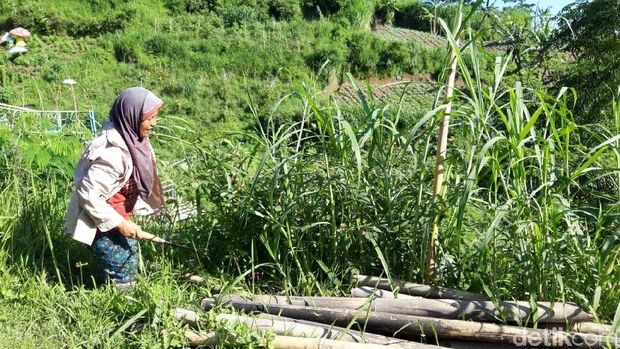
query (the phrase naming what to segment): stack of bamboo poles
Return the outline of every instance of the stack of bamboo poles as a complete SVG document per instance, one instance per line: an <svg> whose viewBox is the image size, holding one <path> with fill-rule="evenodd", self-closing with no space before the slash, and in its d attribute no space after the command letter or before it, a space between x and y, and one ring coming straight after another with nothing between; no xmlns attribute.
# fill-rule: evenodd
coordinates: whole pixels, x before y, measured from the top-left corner
<svg viewBox="0 0 620 349"><path fill-rule="evenodd" d="M503 301L494 303L483 296L456 290L396 281L391 283L400 293L393 293L388 280L360 275L354 277L359 287L352 290L352 297L298 297L266 295L249 298L231 295L203 299L202 308L208 311L217 305L229 306L244 313L258 314L254 316L220 314L215 316L217 321L244 323L257 332L272 332L276 335L272 348L323 348L344 349L389 347L414 349L421 348L509 348L526 347L549 348L618 348L618 338L610 333L611 328L592 323L592 316L574 304L565 303ZM188 331L187 335L193 345L212 345L219 340L217 334L200 334ZM176 317L192 325L196 325L200 319L196 313L185 309L176 309ZM543 328L531 328L532 323Z"/></svg>

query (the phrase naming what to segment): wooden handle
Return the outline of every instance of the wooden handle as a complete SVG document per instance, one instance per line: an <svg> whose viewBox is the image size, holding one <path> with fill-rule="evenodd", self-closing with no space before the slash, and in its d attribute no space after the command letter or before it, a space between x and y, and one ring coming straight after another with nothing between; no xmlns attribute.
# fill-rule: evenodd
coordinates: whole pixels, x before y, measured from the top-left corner
<svg viewBox="0 0 620 349"><path fill-rule="evenodd" d="M150 233L140 230L138 234L138 236L140 239L149 240L158 243L164 243L167 241L163 239Z"/></svg>

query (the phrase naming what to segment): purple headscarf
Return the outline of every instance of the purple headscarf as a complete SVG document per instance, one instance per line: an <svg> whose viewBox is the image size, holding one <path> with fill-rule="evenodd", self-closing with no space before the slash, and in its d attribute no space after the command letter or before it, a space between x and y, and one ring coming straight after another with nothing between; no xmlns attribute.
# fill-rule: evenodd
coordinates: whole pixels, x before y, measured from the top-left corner
<svg viewBox="0 0 620 349"><path fill-rule="evenodd" d="M109 118L115 128L121 135L129 149L134 167L132 176L135 181L137 187L141 198L146 199L150 197L157 203L155 209L161 208L163 200L161 193L161 184L158 176L151 145L149 141L148 137L140 138L140 124L144 119L145 113L148 119L163 103L157 96L147 89L140 87L133 87L127 89L120 94L115 101L110 111Z"/></svg>

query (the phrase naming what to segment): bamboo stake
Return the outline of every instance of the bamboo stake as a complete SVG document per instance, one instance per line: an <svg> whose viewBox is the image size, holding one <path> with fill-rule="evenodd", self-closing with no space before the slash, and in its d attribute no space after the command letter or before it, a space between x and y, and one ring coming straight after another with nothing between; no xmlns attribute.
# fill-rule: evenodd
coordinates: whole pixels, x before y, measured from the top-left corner
<svg viewBox="0 0 620 349"><path fill-rule="evenodd" d="M412 340L444 339L450 339L496 343L514 344L518 346L530 345L535 346L545 346L557 348L618 348L618 338L614 336L599 336L599 335L527 328L470 321L440 319L425 317L343 309L313 308L299 306L274 304L269 305L253 302L233 302L229 305L238 310L253 312L265 312L288 317L344 326L354 322L369 332L382 334L390 336L396 334L400 337ZM204 299L201 304L205 309L209 309L217 302L213 299Z"/></svg>
<svg viewBox="0 0 620 349"><path fill-rule="evenodd" d="M445 168L444 163L447 153L447 146L450 117L452 106L452 97L453 97L457 66L457 59L455 49L458 50L459 40L457 39L456 43L457 47L451 49L450 54L449 61L451 65L447 80L446 99L447 103L445 108L439 133L438 151L436 161L436 168L433 192L434 196L439 197L441 194L441 189L443 184ZM426 283L433 284L435 275L435 242L439 233L439 215L436 216L433 222L433 227L429 242L427 249L427 258L425 278ZM459 13L456 30L460 30L462 19L462 13Z"/></svg>
<svg viewBox="0 0 620 349"><path fill-rule="evenodd" d="M363 286L368 286L390 291L398 287L399 293L415 296L419 296L427 298L451 299L470 300L475 301L482 300L482 301L490 299L484 295L453 289L426 285L408 282L392 279L392 284L388 279L364 275L353 275L352 280L353 282Z"/></svg>
<svg viewBox="0 0 620 349"><path fill-rule="evenodd" d="M541 302L536 303L537 313L533 313L529 302L501 302L495 303L487 301L438 300L415 297L407 299L367 298L325 297L308 297L263 295L250 298L238 296L225 296L217 299L224 302L243 302L248 301L266 304L276 304L337 309L347 309L368 311L449 319L471 319L479 321L492 321L521 322L535 321L539 323L561 323L592 320L592 316L573 304Z"/></svg>

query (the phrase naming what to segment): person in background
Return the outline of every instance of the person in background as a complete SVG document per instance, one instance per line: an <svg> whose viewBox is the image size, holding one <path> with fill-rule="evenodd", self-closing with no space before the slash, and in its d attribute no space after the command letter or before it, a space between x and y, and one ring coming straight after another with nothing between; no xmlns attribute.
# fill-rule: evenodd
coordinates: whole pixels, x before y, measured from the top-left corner
<svg viewBox="0 0 620 349"><path fill-rule="evenodd" d="M141 228L131 220L132 213L151 213L159 211L163 204L161 185L157 172L154 153L149 140L149 136L156 125L156 117L164 102L153 93L143 87L132 87L122 92L116 99L109 113L109 118L103 126L102 133L86 146L77 165L74 177L75 189L65 218L65 231L75 239L90 246L98 262L98 268L103 277L114 283L121 291L136 284L136 274L138 267L138 241L142 232Z"/></svg>

